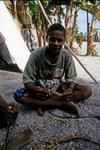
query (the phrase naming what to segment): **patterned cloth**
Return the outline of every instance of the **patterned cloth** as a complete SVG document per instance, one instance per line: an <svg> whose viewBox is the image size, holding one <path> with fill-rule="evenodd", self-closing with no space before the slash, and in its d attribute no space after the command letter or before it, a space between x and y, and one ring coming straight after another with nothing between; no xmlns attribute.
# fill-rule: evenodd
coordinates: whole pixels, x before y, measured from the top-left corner
<svg viewBox="0 0 100 150"><path fill-rule="evenodd" d="M25 96L29 96L29 94L26 90L25 88L20 88L22 89L17 89L14 93L14 95L13 95L15 99Z"/></svg>

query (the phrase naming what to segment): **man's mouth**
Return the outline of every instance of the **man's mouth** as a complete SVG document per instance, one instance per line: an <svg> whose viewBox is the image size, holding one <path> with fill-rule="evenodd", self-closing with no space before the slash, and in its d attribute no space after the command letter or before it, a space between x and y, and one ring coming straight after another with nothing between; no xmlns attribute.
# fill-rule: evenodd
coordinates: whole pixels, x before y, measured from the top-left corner
<svg viewBox="0 0 100 150"><path fill-rule="evenodd" d="M61 48L58 47L50 47L50 49L54 51L54 50L57 51Z"/></svg>

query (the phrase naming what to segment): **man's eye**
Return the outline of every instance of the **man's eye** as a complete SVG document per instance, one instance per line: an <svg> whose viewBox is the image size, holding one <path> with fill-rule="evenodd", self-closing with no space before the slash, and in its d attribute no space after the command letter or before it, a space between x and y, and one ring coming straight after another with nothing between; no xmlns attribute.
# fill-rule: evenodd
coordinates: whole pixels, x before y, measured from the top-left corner
<svg viewBox="0 0 100 150"><path fill-rule="evenodd" d="M54 38L50 38L50 41L55 42L56 40Z"/></svg>
<svg viewBox="0 0 100 150"><path fill-rule="evenodd" d="M64 41L61 39L50 38L50 41L55 42L55 41L60 42Z"/></svg>
<svg viewBox="0 0 100 150"><path fill-rule="evenodd" d="M58 42L62 42L64 40L60 39L57 39Z"/></svg>

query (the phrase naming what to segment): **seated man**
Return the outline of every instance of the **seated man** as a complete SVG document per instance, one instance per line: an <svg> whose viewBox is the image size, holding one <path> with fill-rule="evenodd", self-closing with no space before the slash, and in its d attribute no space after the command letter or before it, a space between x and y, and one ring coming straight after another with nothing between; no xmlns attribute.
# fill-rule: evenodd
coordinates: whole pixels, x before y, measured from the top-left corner
<svg viewBox="0 0 100 150"><path fill-rule="evenodd" d="M91 91L90 87L84 85L80 85L76 83L71 80L69 80L73 78L77 75L76 72L74 61L70 52L66 49L62 48L64 44L65 38L65 30L63 26L57 23L52 25L48 28L47 35L47 39L48 45L44 47L40 48L37 49L32 52L28 61L25 68L23 75L23 81L25 88L17 90L14 94L14 97L16 101L22 104L27 105L38 107L39 107L39 112L42 116L42 109L47 108L64 108L64 109L73 111L77 116L80 116L80 110L76 103L82 100L86 99L91 96Z"/></svg>
<svg viewBox="0 0 100 150"><path fill-rule="evenodd" d="M13 104L8 104L6 100L5 102L5 100L0 94L0 128L7 127L7 125L12 125L14 122L17 116L17 112L18 114L17 110Z"/></svg>

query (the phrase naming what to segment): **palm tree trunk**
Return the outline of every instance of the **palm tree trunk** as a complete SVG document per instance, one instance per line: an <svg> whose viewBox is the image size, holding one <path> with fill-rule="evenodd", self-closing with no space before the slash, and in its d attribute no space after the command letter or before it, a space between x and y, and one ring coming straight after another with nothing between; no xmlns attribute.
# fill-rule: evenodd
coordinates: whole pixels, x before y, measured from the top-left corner
<svg viewBox="0 0 100 150"><path fill-rule="evenodd" d="M94 17L94 15L92 18L91 25L89 29L88 39L87 40L87 46L88 44L87 48L88 47L87 51L87 55L95 56L96 54L96 47L93 40L94 40L94 31L95 21L96 21Z"/></svg>
<svg viewBox="0 0 100 150"><path fill-rule="evenodd" d="M71 27L72 23L71 24L72 14L72 1L70 1L66 6L66 14L65 23L66 35L65 39L66 43L70 46L70 45L72 38L72 31Z"/></svg>
<svg viewBox="0 0 100 150"><path fill-rule="evenodd" d="M72 39L70 43L70 47L72 47L74 39L74 37L76 30L77 19L78 15L77 16L78 11L77 7L75 10L74 17L74 21L72 29Z"/></svg>

